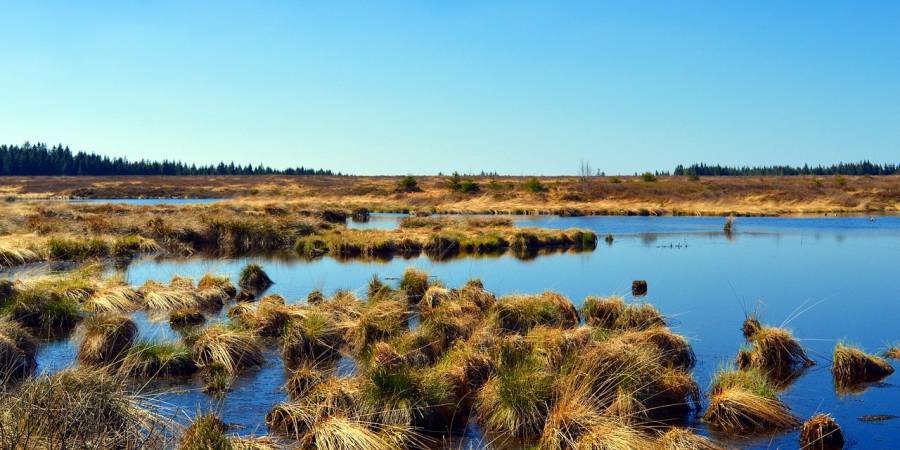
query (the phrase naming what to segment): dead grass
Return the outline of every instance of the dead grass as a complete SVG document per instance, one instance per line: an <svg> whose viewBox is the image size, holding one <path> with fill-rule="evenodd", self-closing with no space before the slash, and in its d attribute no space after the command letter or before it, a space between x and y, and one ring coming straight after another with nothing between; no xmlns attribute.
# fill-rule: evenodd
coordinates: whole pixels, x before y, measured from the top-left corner
<svg viewBox="0 0 900 450"><path fill-rule="evenodd" d="M840 390L849 390L862 384L880 381L894 372L893 367L886 361L876 356L867 354L858 348L840 343L834 348L832 371L836 387Z"/></svg>
<svg viewBox="0 0 900 450"><path fill-rule="evenodd" d="M193 339L192 350L193 359L199 367L219 367L229 374L235 374L244 367L257 366L263 363L262 350L255 338L248 333L230 329L222 325L212 325L200 331L197 336Z"/></svg>
<svg viewBox="0 0 900 450"><path fill-rule="evenodd" d="M845 442L842 430L830 415L824 414L818 414L804 423L801 429L800 436L801 450L838 450L844 447Z"/></svg>
<svg viewBox="0 0 900 450"><path fill-rule="evenodd" d="M362 206L372 211L400 211L425 210L434 212L501 213L545 213L574 211L578 214L662 214L745 215L804 214L828 212L864 212L898 211L900 176L869 177L863 176L843 176L845 183L824 182L818 187L813 179L826 177L702 177L696 182L683 177L659 177L656 183L645 183L632 176L593 177L585 188L578 177L540 177L540 183L546 190L538 194L529 193L524 187L531 177L474 177L473 181L483 186L496 186L501 189L485 189L475 195L459 195L446 189L447 177L415 177L421 191L406 193L395 191L401 177L323 177L251 176L167 177L142 177L7 177L10 195L21 198L54 197L76 195L100 198L157 196L166 197L238 197L262 204L299 204L305 207L324 205L351 210Z"/></svg>

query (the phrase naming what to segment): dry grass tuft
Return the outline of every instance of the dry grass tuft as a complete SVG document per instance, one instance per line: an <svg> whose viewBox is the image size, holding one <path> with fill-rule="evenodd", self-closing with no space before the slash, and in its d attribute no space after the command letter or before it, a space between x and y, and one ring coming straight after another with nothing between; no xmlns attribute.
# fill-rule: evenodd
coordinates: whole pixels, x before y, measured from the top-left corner
<svg viewBox="0 0 900 450"><path fill-rule="evenodd" d="M37 341L23 328L17 323L4 319L0 319L0 387L11 381L16 381L31 375L37 366L35 357L37 348Z"/></svg>
<svg viewBox="0 0 900 450"><path fill-rule="evenodd" d="M163 418L146 396L130 392L125 378L112 375L106 371L81 367L62 371L52 375L26 380L20 388L14 391L0 393L0 448L33 448L50 449L73 448L109 448L130 449L171 447L170 437L174 432L172 422Z"/></svg>
<svg viewBox="0 0 900 450"><path fill-rule="evenodd" d="M258 264L250 263L241 270L239 284L242 289L255 292L261 292L269 287L274 283Z"/></svg>
<svg viewBox="0 0 900 450"><path fill-rule="evenodd" d="M101 290L93 294L83 305L83 309L90 312L97 313L110 312L124 314L132 312L139 308L142 295L129 286L116 286Z"/></svg>
<svg viewBox="0 0 900 450"><path fill-rule="evenodd" d="M655 443L654 449L659 450L722 450L722 447L699 435L685 428L672 428L657 439Z"/></svg>
<svg viewBox="0 0 900 450"><path fill-rule="evenodd" d="M801 449L806 450L839 450L843 448L845 443L844 437L841 429L832 417L826 414L818 414L804 423L801 429L800 436Z"/></svg>
<svg viewBox="0 0 900 450"><path fill-rule="evenodd" d="M410 304L417 304L421 300L429 286L428 274L422 271L411 268L405 270L398 287L405 293L407 300Z"/></svg>
<svg viewBox="0 0 900 450"><path fill-rule="evenodd" d="M245 332L230 329L221 325L212 325L200 331L194 340L192 347L193 359L199 367L219 367L229 374L234 374L244 367L257 366L263 363L262 349L253 336Z"/></svg>
<svg viewBox="0 0 900 450"><path fill-rule="evenodd" d="M104 313L89 317L82 323L79 332L79 343L78 361L85 364L97 366L105 366L119 362L120 357L130 348L137 334L137 327L133 320L126 316L109 313Z"/></svg>
<svg viewBox="0 0 900 450"><path fill-rule="evenodd" d="M578 325L579 321L578 313L570 300L554 292L546 292L538 295L511 295L500 298L496 303L491 311L491 320L497 325L500 330L508 332L525 333L533 327L540 325L563 328L572 328Z"/></svg>
<svg viewBox="0 0 900 450"><path fill-rule="evenodd" d="M832 372L835 384L839 389L850 389L861 384L880 381L894 372L893 367L883 359L876 356L867 354L860 349L840 343L834 348Z"/></svg>
<svg viewBox="0 0 900 450"><path fill-rule="evenodd" d="M155 342L144 341L135 343L129 348L122 361L121 371L131 376L150 378L173 376L185 376L193 374L198 369L192 358L190 349L179 343Z"/></svg>
<svg viewBox="0 0 900 450"><path fill-rule="evenodd" d="M758 368L776 378L781 379L786 378L796 370L816 364L813 360L808 357L802 347L789 331L783 328L767 327L759 327L749 338L751 346L749 350L742 351L737 360L738 367L744 369L752 367Z"/></svg>
<svg viewBox="0 0 900 450"><path fill-rule="evenodd" d="M749 370L723 370L715 375L710 391L710 403L703 419L713 427L728 433L741 434L750 434L760 432L790 429L799 426L797 419L792 415L787 407L776 395L775 388L764 374L755 369Z"/></svg>
<svg viewBox="0 0 900 450"><path fill-rule="evenodd" d="M219 417L210 414L208 415L199 415L184 432L178 444L178 450L209 450L216 449L229 450L234 448L229 438L226 434L228 427Z"/></svg>

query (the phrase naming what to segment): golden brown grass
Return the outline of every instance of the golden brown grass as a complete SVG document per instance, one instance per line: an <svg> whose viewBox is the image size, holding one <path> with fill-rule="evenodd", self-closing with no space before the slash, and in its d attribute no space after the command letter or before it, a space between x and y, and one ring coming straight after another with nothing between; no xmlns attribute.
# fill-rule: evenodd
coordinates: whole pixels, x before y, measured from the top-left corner
<svg viewBox="0 0 900 450"><path fill-rule="evenodd" d="M137 334L137 326L129 317L112 313L101 313L87 318L80 326L78 339L79 343L78 359L80 363L97 366L104 366L116 363L131 346Z"/></svg>
<svg viewBox="0 0 900 450"><path fill-rule="evenodd" d="M787 329L761 326L754 330L749 338L751 348L742 350L737 359L737 365L742 368L756 367L778 379L787 377L798 369L814 365L814 361L808 357L800 344Z"/></svg>
<svg viewBox="0 0 900 450"><path fill-rule="evenodd" d="M724 448L702 436L696 434L688 429L682 428L672 428L660 436L656 441L653 448L656 450L722 450Z"/></svg>
<svg viewBox="0 0 900 450"><path fill-rule="evenodd" d="M256 339L248 333L228 328L222 325L212 325L200 331L194 339L192 350L193 359L199 367L219 367L229 374L234 374L244 367L261 365L263 361L262 350Z"/></svg>
<svg viewBox="0 0 900 450"><path fill-rule="evenodd" d="M806 450L841 450L844 446L845 442L842 430L830 415L824 414L818 414L804 423L801 429L800 436L801 449Z"/></svg>
<svg viewBox="0 0 900 450"><path fill-rule="evenodd" d="M837 177L701 177L697 182L684 177L658 177L658 182L646 183L633 176L592 177L586 188L578 177L540 177L540 183L547 189L539 193L528 192L524 187L530 177L473 177L473 181L483 186L496 186L471 195L451 192L446 187L448 177L416 176L421 192L404 193L395 191L401 177L354 177L224 176L190 177L143 176L139 177L7 177L5 195L23 198L81 195L88 194L99 198L156 196L171 197L241 197L245 200L265 204L297 203L306 207L324 205L348 209L364 207L372 211L396 211L419 210L436 212L535 213L566 212L604 214L701 214L705 215L790 214L833 212L871 212L900 210L898 206L900 176L869 177L865 176L843 176L845 183L828 182L815 183L815 179L828 179Z"/></svg>
<svg viewBox="0 0 900 450"><path fill-rule="evenodd" d="M764 373L756 369L744 370L723 370L714 375L709 394L710 402L703 417L710 426L727 433L738 434L748 434L789 429L799 426L799 422L791 413L787 406L778 398L774 387Z"/></svg>
<svg viewBox="0 0 900 450"><path fill-rule="evenodd" d="M850 389L861 384L880 381L894 372L893 367L883 359L876 356L867 354L858 348L840 343L834 348L832 371L835 384L839 389Z"/></svg>
<svg viewBox="0 0 900 450"><path fill-rule="evenodd" d="M11 381L16 381L31 375L34 371L37 365L35 357L38 343L31 334L17 323L6 319L0 319L0 387Z"/></svg>

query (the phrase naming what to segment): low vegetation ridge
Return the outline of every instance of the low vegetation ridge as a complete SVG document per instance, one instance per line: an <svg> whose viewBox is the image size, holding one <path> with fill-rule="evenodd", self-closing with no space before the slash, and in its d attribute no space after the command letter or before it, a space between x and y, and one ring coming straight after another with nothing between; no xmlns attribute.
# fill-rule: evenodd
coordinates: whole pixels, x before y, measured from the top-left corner
<svg viewBox="0 0 900 450"><path fill-rule="evenodd" d="M298 204L307 208L365 208L374 212L403 212L513 214L608 215L791 215L836 213L859 214L892 214L900 211L900 175L883 176L709 177L670 177L645 174L641 176L529 177L474 176L361 177L352 176L207 176L185 177L148 176L133 177L0 177L0 197L8 201L55 198L225 198L246 202Z"/></svg>
<svg viewBox="0 0 900 450"><path fill-rule="evenodd" d="M559 230L515 227L509 218L445 217L417 217L404 221L397 230L349 229L346 223L351 212L340 209L309 209L297 204L234 202L199 205L168 205L146 206L106 204L79 204L28 202L0 203L0 268L44 261L82 261L108 258L127 259L146 254L189 255L200 253L223 256L238 256L254 254L295 254L308 259L328 255L338 258L373 258L386 259L396 256L412 257L424 253L434 259L444 259L467 254L493 254L511 251L518 257L529 258L541 251L591 250L596 246L597 236L592 231L579 229ZM366 210L355 210L355 220L364 220L369 216Z"/></svg>

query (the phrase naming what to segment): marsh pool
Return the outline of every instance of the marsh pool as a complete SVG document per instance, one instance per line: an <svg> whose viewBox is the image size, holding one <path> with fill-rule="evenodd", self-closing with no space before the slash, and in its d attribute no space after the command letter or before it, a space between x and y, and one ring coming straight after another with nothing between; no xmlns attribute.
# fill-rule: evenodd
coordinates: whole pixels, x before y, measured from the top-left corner
<svg viewBox="0 0 900 450"><path fill-rule="evenodd" d="M556 228L589 227L601 235L612 234L615 240L608 246L602 239L594 252L551 254L524 261L511 256L430 261L426 256L382 262L323 259L313 261L260 258L220 259L138 259L122 271L130 284L141 284L150 279L166 281L176 274L198 278L207 272L227 274L236 282L240 269L249 262L259 262L276 284L267 293L279 293L290 301L303 301L312 289L321 289L327 294L345 288L363 294L372 275L394 280L409 266L420 268L453 287L477 276L496 295L556 290L580 304L587 295L629 294L632 279L646 279L650 294L644 298L670 317L674 331L690 339L699 360L693 372L700 385L706 387L714 371L731 360L744 341L740 328L746 312L758 309L764 323L789 327L819 364L809 369L781 395L799 417L806 418L819 411L833 414L853 448L893 448L900 437L900 419L871 422L858 420L863 415L900 415L899 373L857 395L836 395L829 370L832 348L841 340L877 353L900 339L900 263L900 217L738 218L731 236L722 232L722 217L531 217L516 219L518 225ZM265 434L264 416L273 405L287 397L279 390L286 373L275 350L263 368L243 374L232 391L220 402L201 393L199 384L161 395L159 400L192 414L200 408L217 409L225 421L239 425L241 434ZM55 371L71 363L76 350L70 341L46 344L39 354L40 370ZM729 443L746 448L797 448L797 432ZM166 322L153 322L138 314L143 336L172 336ZM479 430L472 427L462 439L465 447L479 447ZM710 433L697 418L692 424L703 434ZM399 218L378 218L379 227Z"/></svg>

